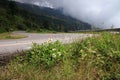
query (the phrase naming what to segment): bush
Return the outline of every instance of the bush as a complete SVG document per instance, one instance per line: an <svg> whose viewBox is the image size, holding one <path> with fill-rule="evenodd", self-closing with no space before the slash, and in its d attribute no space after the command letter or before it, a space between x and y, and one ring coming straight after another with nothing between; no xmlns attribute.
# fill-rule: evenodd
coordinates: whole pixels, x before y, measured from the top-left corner
<svg viewBox="0 0 120 80"><path fill-rule="evenodd" d="M57 62L63 61L64 53L65 55L65 50L64 45L60 42L59 41L51 42L51 40L48 40L48 41L42 44L43 45L36 44L38 43L33 43L32 49L26 53L25 58L28 63L29 61L29 64L40 65L42 64L43 65L46 67L51 67L56 65L57 64L59 63Z"/></svg>

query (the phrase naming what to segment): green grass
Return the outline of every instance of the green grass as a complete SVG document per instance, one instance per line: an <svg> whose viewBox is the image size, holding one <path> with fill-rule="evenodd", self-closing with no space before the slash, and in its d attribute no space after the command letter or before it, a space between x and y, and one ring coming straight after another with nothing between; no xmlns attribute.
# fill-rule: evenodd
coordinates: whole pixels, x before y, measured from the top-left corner
<svg viewBox="0 0 120 80"><path fill-rule="evenodd" d="M31 50L24 53L24 56L18 56L8 64L7 65L0 68L0 80L14 80L12 79L21 80L120 80L120 35L118 34L102 33L101 36L89 38L85 39L87 40L80 41L76 40L78 41L68 44L63 44L60 42L59 41L53 42L50 40L49 40L41 45L34 43Z"/></svg>
<svg viewBox="0 0 120 80"><path fill-rule="evenodd" d="M25 38L27 36L15 34L9 33L0 33L0 40L5 39L16 39Z"/></svg>

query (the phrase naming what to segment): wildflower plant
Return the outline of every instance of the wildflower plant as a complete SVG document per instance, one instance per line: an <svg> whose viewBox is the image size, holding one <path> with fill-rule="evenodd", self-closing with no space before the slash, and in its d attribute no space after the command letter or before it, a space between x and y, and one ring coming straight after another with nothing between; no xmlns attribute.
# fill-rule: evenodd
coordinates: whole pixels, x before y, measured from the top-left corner
<svg viewBox="0 0 120 80"><path fill-rule="evenodd" d="M30 64L37 65L45 65L46 67L50 67L55 66L58 62L63 60L64 54L65 52L64 45L59 41L52 42L52 40L49 40L45 42L41 45L37 44L38 43L33 43L32 49L26 53L26 59Z"/></svg>
<svg viewBox="0 0 120 80"><path fill-rule="evenodd" d="M74 46L72 50L72 56L74 60L76 59L77 63L77 65L79 61L81 66L82 63L87 65L90 69L90 67L93 68L97 68L99 71L98 70L97 74L102 77L103 80L118 80L118 77L120 77L115 75L120 75L120 72L116 72L120 70L120 68L116 67L115 66L114 68L115 64L119 66L120 66L120 40L119 42L120 37L119 35L107 33L102 33L104 34L100 34L102 35L100 36L96 38L97 37L87 38L87 39L80 42L74 43L73 46ZM114 75L112 71L116 71L114 73ZM80 56L78 57L73 57L74 56ZM109 75L106 74L110 73L109 74ZM111 74L110 72L111 70ZM101 74L103 75L100 75Z"/></svg>

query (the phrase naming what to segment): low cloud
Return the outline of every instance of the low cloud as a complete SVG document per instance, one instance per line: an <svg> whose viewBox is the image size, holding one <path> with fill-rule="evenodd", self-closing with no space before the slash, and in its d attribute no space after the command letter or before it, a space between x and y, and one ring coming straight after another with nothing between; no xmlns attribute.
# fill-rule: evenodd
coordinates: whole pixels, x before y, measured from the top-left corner
<svg viewBox="0 0 120 80"><path fill-rule="evenodd" d="M63 8L63 10L64 14L69 15L77 19L82 20L82 21L87 22L95 26L103 28L109 28L113 25L116 29L116 27L120 27L120 0L15 0L18 1L28 3L35 4L40 6L44 6L54 8Z"/></svg>

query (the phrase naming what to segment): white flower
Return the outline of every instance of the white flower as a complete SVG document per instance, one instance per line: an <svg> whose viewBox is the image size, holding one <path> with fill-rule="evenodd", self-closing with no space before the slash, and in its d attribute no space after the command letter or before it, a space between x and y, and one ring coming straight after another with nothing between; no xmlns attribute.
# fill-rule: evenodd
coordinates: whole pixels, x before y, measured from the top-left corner
<svg viewBox="0 0 120 80"><path fill-rule="evenodd" d="M61 52L58 52L58 55L61 56Z"/></svg>
<svg viewBox="0 0 120 80"><path fill-rule="evenodd" d="M54 52L52 55L53 58L56 58L56 54Z"/></svg>
<svg viewBox="0 0 120 80"><path fill-rule="evenodd" d="M48 40L53 41L53 39L51 38Z"/></svg>
<svg viewBox="0 0 120 80"><path fill-rule="evenodd" d="M48 43L50 43L54 40L51 38L50 38L48 39Z"/></svg>
<svg viewBox="0 0 120 80"><path fill-rule="evenodd" d="M50 43L54 40L51 38L49 38L45 43L49 44Z"/></svg>
<svg viewBox="0 0 120 80"><path fill-rule="evenodd" d="M55 51L57 49L54 48L51 50Z"/></svg>

